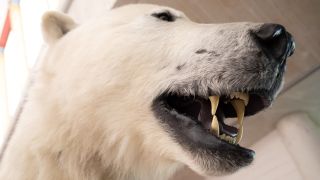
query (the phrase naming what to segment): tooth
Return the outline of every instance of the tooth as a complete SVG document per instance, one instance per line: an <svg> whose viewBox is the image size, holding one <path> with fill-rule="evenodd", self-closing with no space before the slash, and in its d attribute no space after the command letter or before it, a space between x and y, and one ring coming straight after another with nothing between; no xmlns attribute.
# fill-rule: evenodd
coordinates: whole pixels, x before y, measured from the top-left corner
<svg viewBox="0 0 320 180"><path fill-rule="evenodd" d="M239 97L239 98L243 100L245 104L245 106L247 106L249 101L249 95L245 93L241 93Z"/></svg>
<svg viewBox="0 0 320 180"><path fill-rule="evenodd" d="M215 115L216 113L217 108L219 103L219 96L210 96L209 98L211 102L212 115Z"/></svg>
<svg viewBox="0 0 320 180"><path fill-rule="evenodd" d="M226 135L226 141L230 142L230 136Z"/></svg>
<svg viewBox="0 0 320 180"><path fill-rule="evenodd" d="M209 99L211 103L211 112L213 116L211 124L212 131L217 135L215 136L219 136L219 123L217 118L215 114L216 114L217 109L219 102L219 96L210 96Z"/></svg>
<svg viewBox="0 0 320 180"><path fill-rule="evenodd" d="M219 129L219 123L217 118L216 115L213 115L212 124L211 122L212 133L213 131L216 135L217 136L219 137L219 132L220 134Z"/></svg>
<svg viewBox="0 0 320 180"><path fill-rule="evenodd" d="M233 144L233 140L231 136L229 139L229 143L232 144Z"/></svg>
<svg viewBox="0 0 320 180"><path fill-rule="evenodd" d="M235 110L237 114L239 129L238 127L238 132L236 140L237 145L240 141L241 141L243 133L243 123L245 108L245 102L243 100L237 99L235 99L231 101L231 103Z"/></svg>
<svg viewBox="0 0 320 180"><path fill-rule="evenodd" d="M233 143L233 138L232 137L225 134L223 134L219 137L222 139L230 143Z"/></svg>
<svg viewBox="0 0 320 180"><path fill-rule="evenodd" d="M245 105L246 107L249 101L249 95L245 93L239 92L233 92L233 94L232 92L230 96L231 98L229 99L236 99L234 98L241 99L245 102Z"/></svg>

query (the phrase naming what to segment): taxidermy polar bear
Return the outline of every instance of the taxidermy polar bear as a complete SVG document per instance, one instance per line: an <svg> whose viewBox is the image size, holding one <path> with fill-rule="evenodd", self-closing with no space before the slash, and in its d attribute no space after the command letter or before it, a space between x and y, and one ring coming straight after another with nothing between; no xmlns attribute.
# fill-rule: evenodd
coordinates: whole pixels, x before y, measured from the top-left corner
<svg viewBox="0 0 320 180"><path fill-rule="evenodd" d="M20 118L2 159L0 174L0 180L100 180L167 179L178 169L187 166L198 173L206 176L232 173L238 169L251 163L254 157L254 152L238 145L243 132L242 121L244 116L252 115L269 106L276 95L281 85L287 57L293 53L294 43L290 35L281 25L273 24L242 23L220 24L199 24L191 21L181 12L171 8L152 5L131 5L109 11L105 16L83 25L78 25L68 16L55 12L47 12L43 18L43 34L49 48L45 57L36 71ZM228 125L223 121L229 117L238 117L238 125Z"/></svg>

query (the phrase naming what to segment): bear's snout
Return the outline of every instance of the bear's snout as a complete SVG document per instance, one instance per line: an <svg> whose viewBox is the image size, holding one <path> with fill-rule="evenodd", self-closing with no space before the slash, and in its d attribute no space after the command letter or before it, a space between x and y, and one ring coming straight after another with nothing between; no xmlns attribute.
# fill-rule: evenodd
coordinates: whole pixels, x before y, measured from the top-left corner
<svg viewBox="0 0 320 180"><path fill-rule="evenodd" d="M257 43L260 47L264 54L270 59L275 59L278 63L283 64L285 61L285 59L293 54L295 48L295 44L293 39L290 33L286 31L286 30L282 25L276 24L266 23L268 24L264 24L255 32L253 32L253 36L257 39Z"/></svg>

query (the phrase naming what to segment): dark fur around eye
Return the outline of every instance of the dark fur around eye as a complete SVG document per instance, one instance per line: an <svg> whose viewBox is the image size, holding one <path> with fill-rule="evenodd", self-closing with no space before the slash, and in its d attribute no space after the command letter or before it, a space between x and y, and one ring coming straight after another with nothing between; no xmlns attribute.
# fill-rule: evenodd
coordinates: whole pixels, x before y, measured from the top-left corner
<svg viewBox="0 0 320 180"><path fill-rule="evenodd" d="M174 22L176 18L174 15L173 15L168 11L163 11L165 12L153 13L152 16L157 18L163 21L172 22Z"/></svg>

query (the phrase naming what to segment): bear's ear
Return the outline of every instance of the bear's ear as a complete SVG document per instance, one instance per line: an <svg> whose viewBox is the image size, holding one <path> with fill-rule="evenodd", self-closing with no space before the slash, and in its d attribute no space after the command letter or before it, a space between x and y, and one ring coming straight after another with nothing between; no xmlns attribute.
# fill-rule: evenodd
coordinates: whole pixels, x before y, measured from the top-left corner
<svg viewBox="0 0 320 180"><path fill-rule="evenodd" d="M54 11L49 11L44 14L42 18L42 31L44 40L49 44L52 44L71 30L77 26L73 19L65 14Z"/></svg>

